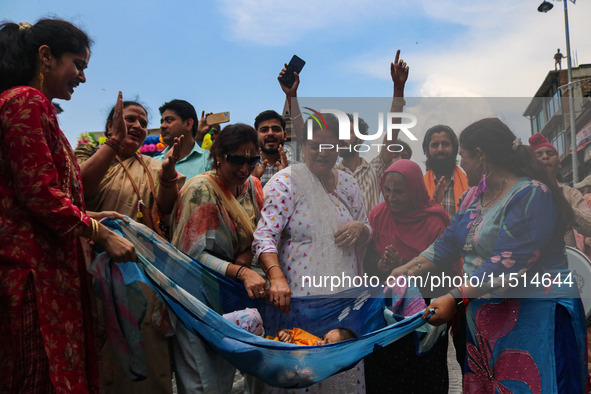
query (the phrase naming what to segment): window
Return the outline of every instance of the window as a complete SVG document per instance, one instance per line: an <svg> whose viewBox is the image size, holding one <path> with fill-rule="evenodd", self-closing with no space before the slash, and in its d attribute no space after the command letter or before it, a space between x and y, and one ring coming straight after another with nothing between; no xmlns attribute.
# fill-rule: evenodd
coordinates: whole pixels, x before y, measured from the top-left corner
<svg viewBox="0 0 591 394"><path fill-rule="evenodd" d="M531 119L531 123L532 135L538 133L539 131L539 124L537 118L537 116L532 116Z"/></svg>
<svg viewBox="0 0 591 394"><path fill-rule="evenodd" d="M541 108L537 116L539 124L538 123L539 129L540 130L542 130L544 128L546 121L545 113L544 108Z"/></svg>
<svg viewBox="0 0 591 394"><path fill-rule="evenodd" d="M546 103L546 107L547 119L551 119L552 116L561 109L561 92L559 88L554 94Z"/></svg>
<svg viewBox="0 0 591 394"><path fill-rule="evenodd" d="M565 144L564 132L559 132L557 136L553 138L551 142L556 148L560 157L561 157L566 153Z"/></svg>

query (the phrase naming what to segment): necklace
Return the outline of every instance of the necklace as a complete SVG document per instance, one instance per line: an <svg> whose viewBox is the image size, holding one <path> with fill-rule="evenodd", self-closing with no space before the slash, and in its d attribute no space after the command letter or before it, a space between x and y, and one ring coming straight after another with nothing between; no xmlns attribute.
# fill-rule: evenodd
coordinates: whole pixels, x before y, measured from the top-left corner
<svg viewBox="0 0 591 394"><path fill-rule="evenodd" d="M473 222L471 223L469 232L462 250L466 251L472 251L474 246L474 240L476 235L476 231L478 227L482 222L484 218L483 210L487 209L495 202L496 202L501 195L510 176L507 176L502 183L498 191L495 195L489 202L485 204L481 195L479 203L477 207L476 216Z"/></svg>
<svg viewBox="0 0 591 394"><path fill-rule="evenodd" d="M480 198L480 205L485 209L489 208L494 202L496 202L499 197L503 191L508 180L509 176L507 176L503 181L497 192L494 197L486 203L484 203L484 200L482 195Z"/></svg>

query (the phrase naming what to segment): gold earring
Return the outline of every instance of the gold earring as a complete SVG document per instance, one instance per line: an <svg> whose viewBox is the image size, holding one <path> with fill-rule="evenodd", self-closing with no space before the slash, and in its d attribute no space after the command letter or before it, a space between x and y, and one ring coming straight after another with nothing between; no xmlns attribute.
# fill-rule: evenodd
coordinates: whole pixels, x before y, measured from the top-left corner
<svg viewBox="0 0 591 394"><path fill-rule="evenodd" d="M42 91L43 89L44 81L45 77L45 73L49 72L49 67L45 65L44 69L41 70L39 76L40 83L39 84L39 90Z"/></svg>
<svg viewBox="0 0 591 394"><path fill-rule="evenodd" d="M43 89L44 80L44 76L43 72L40 72L39 77L39 82L40 80L39 86L39 90L42 91Z"/></svg>
<svg viewBox="0 0 591 394"><path fill-rule="evenodd" d="M220 165L220 163L218 160L217 162L217 167L221 166Z"/></svg>

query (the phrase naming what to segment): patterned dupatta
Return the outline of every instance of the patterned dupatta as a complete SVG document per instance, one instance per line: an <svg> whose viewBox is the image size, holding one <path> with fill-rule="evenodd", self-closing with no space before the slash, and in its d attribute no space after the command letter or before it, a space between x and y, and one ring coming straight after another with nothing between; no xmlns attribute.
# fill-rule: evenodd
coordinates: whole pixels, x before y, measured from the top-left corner
<svg viewBox="0 0 591 394"><path fill-rule="evenodd" d="M229 261L233 261L236 255L251 247L254 231L259 218L263 202L263 195L260 180L250 177L245 184L243 193L236 199L213 170L208 172L194 177L187 182L181 191L173 212L172 235L172 244L192 256L198 256L201 252L206 251L219 258Z"/></svg>

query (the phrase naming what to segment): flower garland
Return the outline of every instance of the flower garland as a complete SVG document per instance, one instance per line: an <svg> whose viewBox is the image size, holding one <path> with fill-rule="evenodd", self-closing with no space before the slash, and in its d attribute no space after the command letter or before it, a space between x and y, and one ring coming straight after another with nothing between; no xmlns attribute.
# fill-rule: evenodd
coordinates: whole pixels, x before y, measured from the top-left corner
<svg viewBox="0 0 591 394"><path fill-rule="evenodd" d="M161 136L149 136L145 138L143 145L138 149L139 153L144 154L150 156L155 156L161 153L167 146L164 144ZM97 140L93 133L89 132L84 132L79 135L77 139L77 146L84 144L90 144L96 147L100 147L105 144L107 137L103 135Z"/></svg>
<svg viewBox="0 0 591 394"><path fill-rule="evenodd" d="M154 156L159 154L165 149L166 145L164 144L161 136L149 136L145 138L144 143L140 148L140 153L150 156Z"/></svg>

